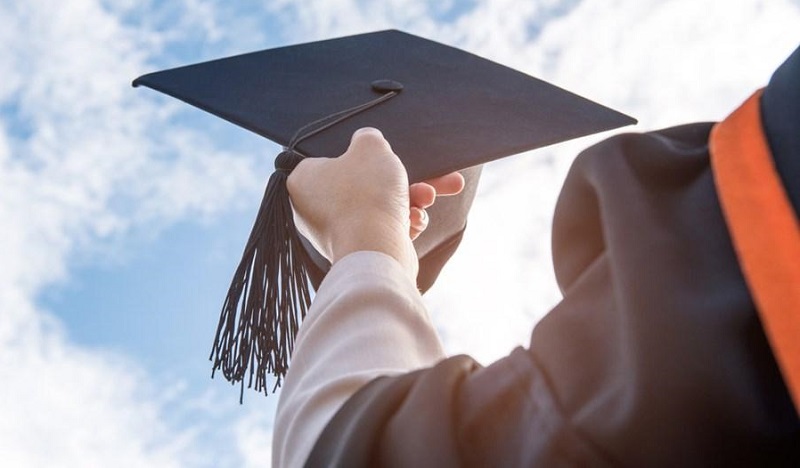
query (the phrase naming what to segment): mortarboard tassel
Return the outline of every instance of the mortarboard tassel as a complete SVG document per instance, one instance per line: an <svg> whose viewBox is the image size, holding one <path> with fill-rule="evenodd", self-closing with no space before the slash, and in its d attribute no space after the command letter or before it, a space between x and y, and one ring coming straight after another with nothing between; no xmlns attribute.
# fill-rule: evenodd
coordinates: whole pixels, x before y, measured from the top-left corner
<svg viewBox="0 0 800 468"><path fill-rule="evenodd" d="M311 301L307 264L310 260L297 232L286 183L290 172L305 158L294 149L302 141L348 118L396 96L403 87L399 83L387 80L373 82L373 89L384 94L368 102L327 116L304 126L296 132L289 145L275 159L275 171L270 177L252 230L223 305L210 357L213 362L212 375L219 369L225 378L232 383L240 382L240 404L243 398L245 376L249 370L248 387L267 395L267 373L276 378L273 392L278 388L287 371L296 333L300 322L305 316Z"/></svg>
<svg viewBox="0 0 800 468"><path fill-rule="evenodd" d="M288 150L279 154L275 161L276 170L270 177L255 223L245 247L242 259L236 270L223 305L210 358L213 362L212 377L217 369L221 370L225 378L232 383L241 382L240 403L243 397L244 377L249 367L249 386L266 393L266 373L276 376L275 389L285 374L299 321L304 317L311 300L305 264L305 251L297 233L286 184L289 173L304 157Z"/></svg>

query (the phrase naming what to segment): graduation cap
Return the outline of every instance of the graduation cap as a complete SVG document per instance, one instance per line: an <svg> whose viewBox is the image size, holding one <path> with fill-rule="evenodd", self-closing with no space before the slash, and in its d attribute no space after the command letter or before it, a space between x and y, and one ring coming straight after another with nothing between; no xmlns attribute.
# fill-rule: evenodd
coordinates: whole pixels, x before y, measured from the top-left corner
<svg viewBox="0 0 800 468"><path fill-rule="evenodd" d="M456 171L463 171L467 184L464 194L434 205L429 227L415 243L420 261L419 287L424 293L459 243L482 163L578 137L635 123L631 118L528 75L455 48L395 30L388 30L249 53L144 75L132 82L168 94L281 144L284 148L277 158L252 232L224 302L212 350L213 371L220 370L229 381L242 383L249 370L249 385L267 394L266 374L273 374L277 388L287 369L296 330L310 304L309 278L317 286L330 265L296 232L285 180L298 162L307 157L334 157L344 153L355 130L368 126L380 129L404 164L411 184Z"/></svg>

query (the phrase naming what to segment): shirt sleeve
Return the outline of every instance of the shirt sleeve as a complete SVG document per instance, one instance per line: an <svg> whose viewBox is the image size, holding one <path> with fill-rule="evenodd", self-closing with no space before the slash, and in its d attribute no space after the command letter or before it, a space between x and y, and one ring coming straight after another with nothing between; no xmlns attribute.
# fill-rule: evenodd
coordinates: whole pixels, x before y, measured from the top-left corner
<svg viewBox="0 0 800 468"><path fill-rule="evenodd" d="M444 357L442 346L422 301L421 295L398 262L389 256L378 252L356 252L345 257L333 266L323 282L297 335L290 368L284 381L279 401L273 439L273 466L302 467L320 433L343 403L368 382L381 375L394 375L433 365Z"/></svg>

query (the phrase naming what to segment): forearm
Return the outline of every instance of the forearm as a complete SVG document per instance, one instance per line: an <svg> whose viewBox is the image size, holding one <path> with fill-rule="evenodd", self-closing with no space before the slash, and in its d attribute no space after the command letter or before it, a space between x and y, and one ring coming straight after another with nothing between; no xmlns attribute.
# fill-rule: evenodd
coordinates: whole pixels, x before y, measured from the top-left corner
<svg viewBox="0 0 800 468"><path fill-rule="evenodd" d="M318 436L333 415L347 399L366 383L380 375L390 375L432 365L444 356L439 339L431 323L415 285L398 262L386 255L375 252L357 252L345 257L335 264L324 281L298 334L290 369L284 382L278 408L273 445L273 461L275 466L300 466L305 460Z"/></svg>

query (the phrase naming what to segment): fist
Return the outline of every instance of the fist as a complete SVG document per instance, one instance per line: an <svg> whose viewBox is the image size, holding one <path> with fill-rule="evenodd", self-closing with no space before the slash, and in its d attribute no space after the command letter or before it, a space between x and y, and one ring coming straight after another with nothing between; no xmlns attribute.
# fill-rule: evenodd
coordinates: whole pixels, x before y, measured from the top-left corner
<svg viewBox="0 0 800 468"><path fill-rule="evenodd" d="M312 242L317 250L333 263L351 252L362 250L380 251L394 257L415 277L418 268L416 254L411 243L428 225L426 209L434 203L437 196L458 194L464 187L464 179L458 172L409 186L406 170L381 133L374 128L364 128L354 133L349 148L338 159L310 158L301 162L290 174L287 185L295 212L296 223L302 234Z"/></svg>
<svg viewBox="0 0 800 468"><path fill-rule="evenodd" d="M393 256L416 275L417 259L409 237L410 219L409 185L405 169L397 156L393 153L390 145L377 129L365 128L355 133L346 152L338 158L309 158L301 162L288 177L287 186L295 211L298 228L315 246L325 256L333 263L349 253L360 250L375 250Z"/></svg>

